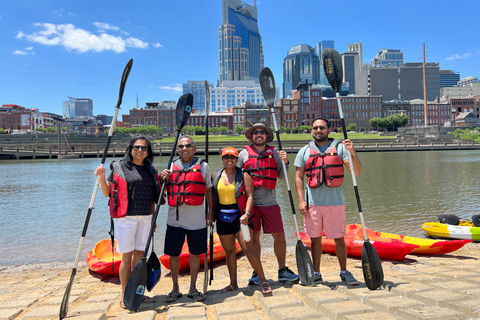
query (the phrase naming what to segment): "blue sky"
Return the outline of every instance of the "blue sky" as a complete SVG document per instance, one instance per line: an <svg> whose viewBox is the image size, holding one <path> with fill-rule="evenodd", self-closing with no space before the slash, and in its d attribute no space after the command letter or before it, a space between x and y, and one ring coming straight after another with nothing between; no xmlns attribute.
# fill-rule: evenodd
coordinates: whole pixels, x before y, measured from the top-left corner
<svg viewBox="0 0 480 320"><path fill-rule="evenodd" d="M0 0L0 104L14 104L60 114L62 103L68 96L93 99L95 114L113 114L113 107L117 100L120 79L124 66L131 57L135 60L126 88L120 114L125 114L138 103L141 108L147 102L166 100L177 100L182 93L182 84L190 80L207 80L215 84L218 76L218 27L221 23L221 0L145 1L116 1ZM257 2L259 26L264 48L265 64L273 70L277 86L281 87L283 59L292 45L308 44L314 47L320 40L334 40L336 49L341 53L347 50L347 45L361 40L363 44L363 63L369 62L380 49L399 49L404 52L405 62L422 62L422 43L427 45L427 62L439 62L442 69L450 69L460 72L461 77L474 76L480 78L480 37L478 21L479 0L435 1L338 1L332 2L313 0L261 0Z"/></svg>

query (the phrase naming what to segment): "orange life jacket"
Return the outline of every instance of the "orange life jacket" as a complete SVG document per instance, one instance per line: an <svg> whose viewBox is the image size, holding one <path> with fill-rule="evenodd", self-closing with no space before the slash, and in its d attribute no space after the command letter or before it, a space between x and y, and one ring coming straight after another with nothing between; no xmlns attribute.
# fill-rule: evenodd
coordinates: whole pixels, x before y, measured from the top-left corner
<svg viewBox="0 0 480 320"><path fill-rule="evenodd" d="M344 176L344 167L342 159L338 156L337 147L341 140L329 139L330 143L324 153L321 153L314 140L309 143L310 153L305 169L306 177L309 188L315 188L319 187L323 182L329 187L337 187L342 185Z"/></svg>
<svg viewBox="0 0 480 320"><path fill-rule="evenodd" d="M244 165L244 169L252 176L253 184L254 188L263 186L264 188L271 189L275 189L278 175L277 167L276 162L274 156L274 146L267 146L264 151L262 157L258 152L253 145L245 146L248 152L248 158Z"/></svg>

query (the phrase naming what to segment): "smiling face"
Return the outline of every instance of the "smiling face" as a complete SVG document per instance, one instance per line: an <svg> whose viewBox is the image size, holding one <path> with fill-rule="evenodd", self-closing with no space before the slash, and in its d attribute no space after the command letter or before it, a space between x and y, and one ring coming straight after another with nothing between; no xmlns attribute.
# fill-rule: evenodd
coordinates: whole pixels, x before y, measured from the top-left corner
<svg viewBox="0 0 480 320"><path fill-rule="evenodd" d="M139 165L143 164L144 159L148 156L148 145L147 141L143 139L139 139L134 142L132 148L131 152L132 162L138 165ZM139 150L134 150L137 149Z"/></svg>
<svg viewBox="0 0 480 320"><path fill-rule="evenodd" d="M330 128L328 128L327 124L324 120L320 119L318 119L312 124L312 128L311 133L313 138L316 142L321 144L328 140L328 135L330 132Z"/></svg>
<svg viewBox="0 0 480 320"><path fill-rule="evenodd" d="M178 153L183 163L189 163L193 160L195 152L196 152L196 148L192 139L188 137L183 137L179 140L178 147Z"/></svg>
<svg viewBox="0 0 480 320"><path fill-rule="evenodd" d="M266 139L267 141L268 134L266 131L266 130L259 128L252 130L252 141L255 146L262 146L266 144Z"/></svg>
<svg viewBox="0 0 480 320"><path fill-rule="evenodd" d="M224 155L222 158L222 160L223 164L226 169L235 169L238 161L238 158L233 155Z"/></svg>

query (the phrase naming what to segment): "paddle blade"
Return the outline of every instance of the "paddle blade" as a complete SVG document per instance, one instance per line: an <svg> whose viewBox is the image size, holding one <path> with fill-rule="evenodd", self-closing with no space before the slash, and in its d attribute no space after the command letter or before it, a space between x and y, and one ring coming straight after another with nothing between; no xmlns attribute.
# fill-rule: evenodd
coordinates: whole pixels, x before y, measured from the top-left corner
<svg viewBox="0 0 480 320"><path fill-rule="evenodd" d="M365 240L363 245L362 254L361 261L362 259L362 267L366 286L371 290L375 290L379 288L383 283L384 277L383 270L379 256L372 244L367 240Z"/></svg>
<svg viewBox="0 0 480 320"><path fill-rule="evenodd" d="M76 268L73 268L69 282L67 286L62 300L59 314L59 318L60 320L66 317L66 315L67 317L69 296L72 288L73 282L75 278L76 272Z"/></svg>
<svg viewBox="0 0 480 320"><path fill-rule="evenodd" d="M275 100L276 91L275 82L272 71L267 67L266 67L261 70L261 72L259 78L261 88L264 98L265 102L269 107L273 107Z"/></svg>
<svg viewBox="0 0 480 320"><path fill-rule="evenodd" d="M193 96L190 92L186 94L182 95L179 99L176 106L176 120L177 128L181 130L186 124L188 122L190 115L192 111L193 101Z"/></svg>
<svg viewBox="0 0 480 320"><path fill-rule="evenodd" d="M298 240L296 246L296 258L298 274L300 279L304 285L308 286L312 286L314 283L314 270L312 261L310 256L304 245L301 240Z"/></svg>
<svg viewBox="0 0 480 320"><path fill-rule="evenodd" d="M322 60L325 74L330 85L335 92L339 92L341 88L343 80L343 70L341 58L340 54L335 49L331 48L325 48L322 53Z"/></svg>
<svg viewBox="0 0 480 320"><path fill-rule="evenodd" d="M208 287L208 279L209 275L208 258L207 253L206 251L204 258L204 267L203 292L201 292L205 295L207 291Z"/></svg>
<svg viewBox="0 0 480 320"><path fill-rule="evenodd" d="M147 290L150 292L156 285L160 280L161 274L161 267L160 262L158 257L154 251L152 251L150 256L147 262L147 269L148 273Z"/></svg>
<svg viewBox="0 0 480 320"><path fill-rule="evenodd" d="M204 85L205 95L205 110L207 113L209 108L210 102L210 89L208 83L208 81L205 81Z"/></svg>
<svg viewBox="0 0 480 320"><path fill-rule="evenodd" d="M122 103L122 100L125 87L128 77L132 67L133 61L133 59L130 59L124 69L122 76L119 92L119 96L116 107L118 107L119 108Z"/></svg>
<svg viewBox="0 0 480 320"><path fill-rule="evenodd" d="M146 257L144 256L141 260L135 267L130 276L127 283L123 299L124 303L128 310L136 312L139 308L142 302L146 287L147 287L148 275L148 270L147 266Z"/></svg>

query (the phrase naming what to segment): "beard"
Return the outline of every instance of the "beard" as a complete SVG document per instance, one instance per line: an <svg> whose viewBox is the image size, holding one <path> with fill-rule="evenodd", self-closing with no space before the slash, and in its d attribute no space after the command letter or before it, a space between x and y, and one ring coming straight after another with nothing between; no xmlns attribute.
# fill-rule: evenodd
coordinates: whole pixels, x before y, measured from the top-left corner
<svg viewBox="0 0 480 320"><path fill-rule="evenodd" d="M328 135L312 135L312 136L316 142L322 142L328 139Z"/></svg>

